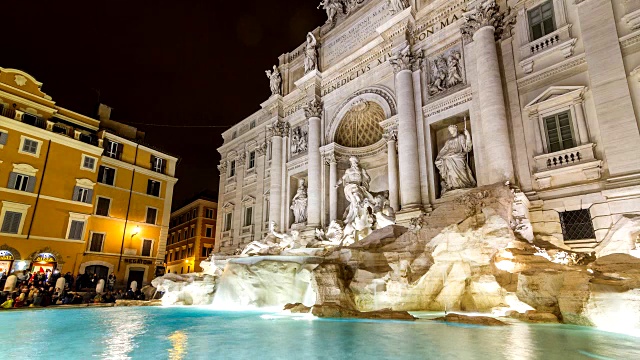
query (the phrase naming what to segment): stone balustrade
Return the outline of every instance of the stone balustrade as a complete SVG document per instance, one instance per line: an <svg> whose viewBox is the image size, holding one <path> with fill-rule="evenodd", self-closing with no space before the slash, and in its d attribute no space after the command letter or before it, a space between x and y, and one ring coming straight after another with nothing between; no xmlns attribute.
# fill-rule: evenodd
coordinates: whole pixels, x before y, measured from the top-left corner
<svg viewBox="0 0 640 360"><path fill-rule="evenodd" d="M578 164L582 162L586 162L596 160L595 154L594 152L595 144L590 143L587 144L564 150L552 153L544 154L535 157L536 167L538 171L544 171L561 167L564 167Z"/></svg>

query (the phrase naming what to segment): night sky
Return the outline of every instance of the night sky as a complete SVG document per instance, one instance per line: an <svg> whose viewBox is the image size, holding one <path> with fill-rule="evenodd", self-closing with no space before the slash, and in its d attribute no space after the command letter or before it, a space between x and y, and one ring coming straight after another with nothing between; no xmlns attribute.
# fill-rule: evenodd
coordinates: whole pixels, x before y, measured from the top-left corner
<svg viewBox="0 0 640 360"><path fill-rule="evenodd" d="M131 0L127 1L73 0L4 0L0 28L4 40L0 55L0 67L21 69L43 83L42 89L60 106L94 118L98 101L114 107L111 119L136 126L145 133L147 142L181 158L177 172L178 181L174 196L174 207L201 190L208 189L217 192L219 155L216 150L222 143L221 132L259 109L259 104L270 96L269 84L264 71L277 63L278 56L293 49L305 41L306 33L321 25L326 19L325 11L316 9L318 0L235 1L213 0ZM225 128L198 128L147 126L134 123L182 126L216 125Z"/></svg>

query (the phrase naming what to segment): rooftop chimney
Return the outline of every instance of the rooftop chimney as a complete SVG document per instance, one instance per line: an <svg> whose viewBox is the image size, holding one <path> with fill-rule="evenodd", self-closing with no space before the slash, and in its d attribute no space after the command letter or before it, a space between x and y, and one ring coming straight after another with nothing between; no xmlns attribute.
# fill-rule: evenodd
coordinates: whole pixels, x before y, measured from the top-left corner
<svg viewBox="0 0 640 360"><path fill-rule="evenodd" d="M112 108L106 105L102 104L100 104L98 110L98 117L100 121L109 120L110 120L110 116L111 114Z"/></svg>

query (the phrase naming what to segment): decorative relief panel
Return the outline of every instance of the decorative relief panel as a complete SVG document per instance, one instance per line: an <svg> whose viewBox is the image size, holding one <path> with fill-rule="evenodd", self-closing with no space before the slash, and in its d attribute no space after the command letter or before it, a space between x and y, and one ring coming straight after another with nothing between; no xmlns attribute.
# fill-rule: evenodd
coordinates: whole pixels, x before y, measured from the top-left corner
<svg viewBox="0 0 640 360"><path fill-rule="evenodd" d="M308 125L304 124L293 128L292 132L291 143L290 147L292 156L296 156L302 154L306 154L308 150Z"/></svg>
<svg viewBox="0 0 640 360"><path fill-rule="evenodd" d="M464 68L464 61L463 57L462 44L458 42L441 53L429 55L427 62L427 71L428 93L430 97L435 97L450 91L451 89L463 87L466 83L466 76Z"/></svg>

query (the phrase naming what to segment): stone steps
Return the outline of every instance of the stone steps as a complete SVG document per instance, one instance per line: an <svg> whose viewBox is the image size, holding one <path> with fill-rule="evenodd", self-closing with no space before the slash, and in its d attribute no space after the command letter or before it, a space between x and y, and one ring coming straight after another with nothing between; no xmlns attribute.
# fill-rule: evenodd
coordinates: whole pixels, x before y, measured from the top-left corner
<svg viewBox="0 0 640 360"><path fill-rule="evenodd" d="M569 246L570 247L572 251L579 252L593 252L598 245L599 243L594 239L587 239L585 240L565 241L565 245Z"/></svg>

